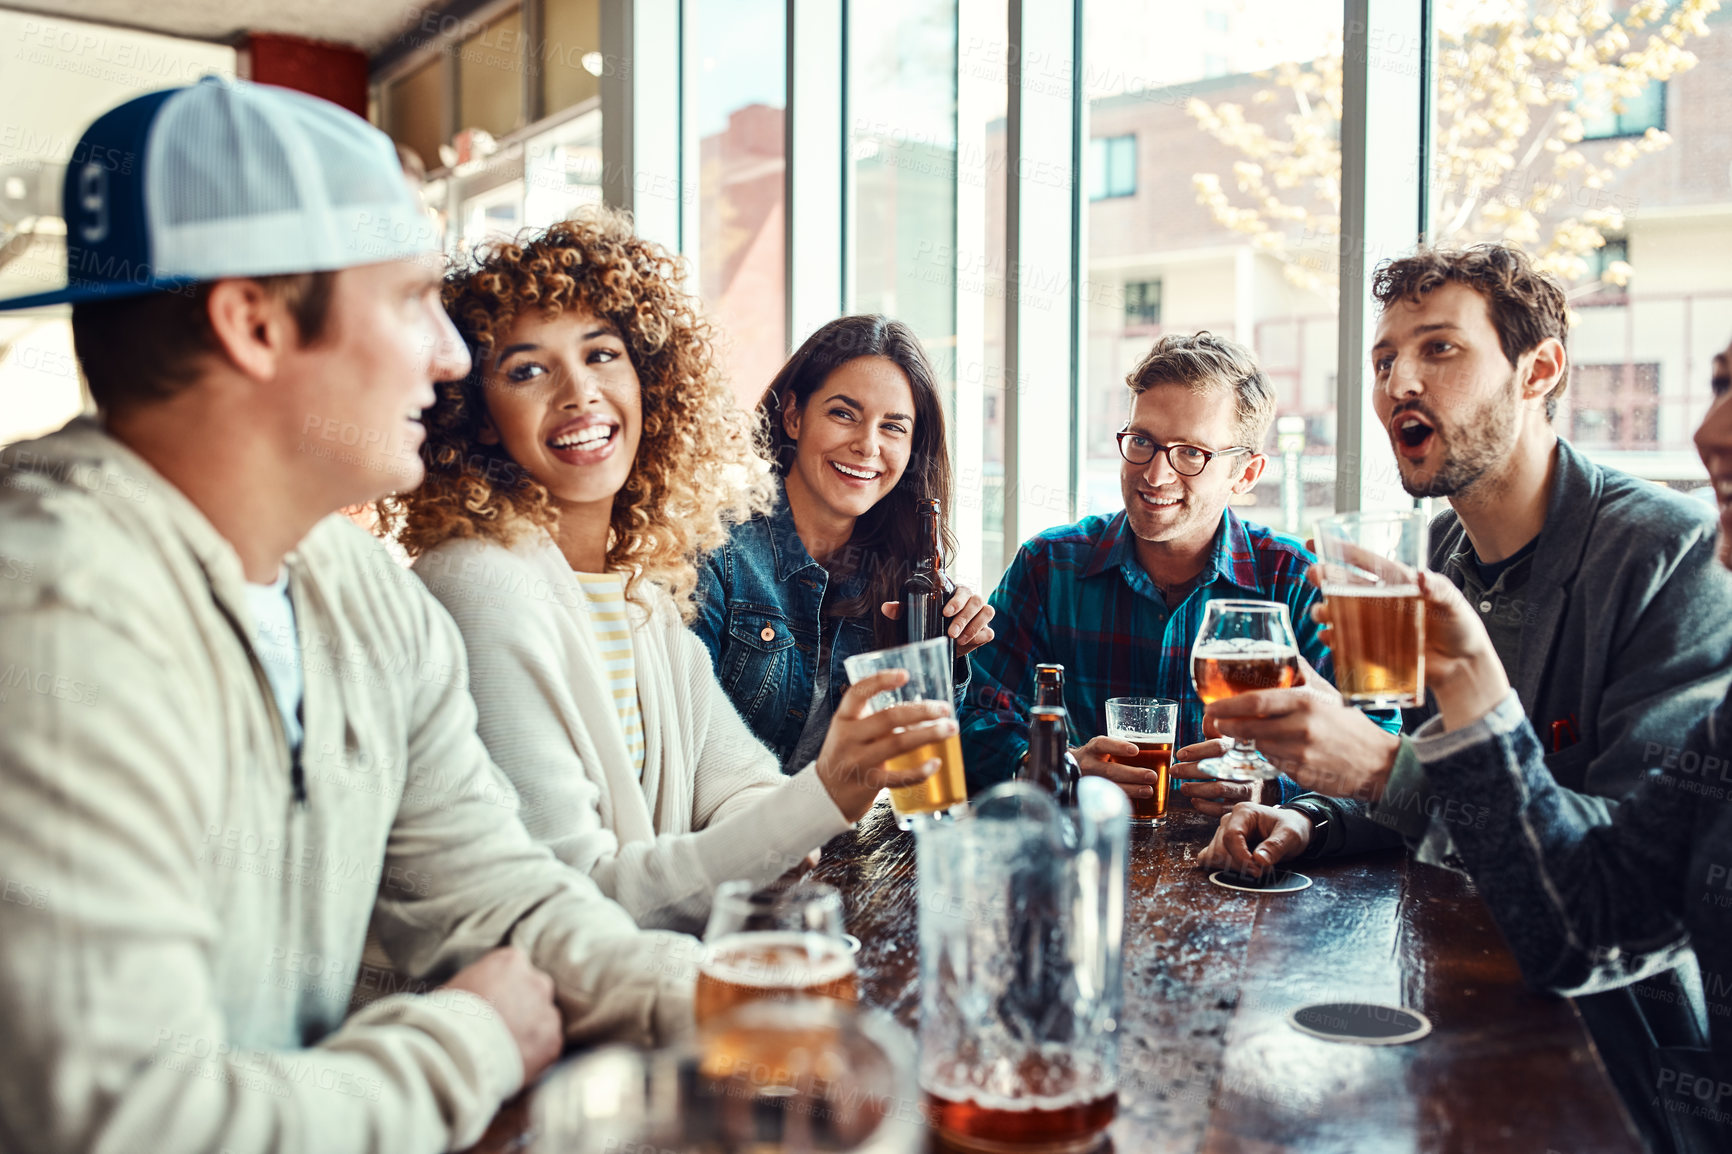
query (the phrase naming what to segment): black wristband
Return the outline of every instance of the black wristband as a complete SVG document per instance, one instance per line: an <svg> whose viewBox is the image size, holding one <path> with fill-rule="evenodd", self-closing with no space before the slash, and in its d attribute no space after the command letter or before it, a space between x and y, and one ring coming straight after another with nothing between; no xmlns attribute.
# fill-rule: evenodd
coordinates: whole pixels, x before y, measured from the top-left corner
<svg viewBox="0 0 1732 1154"><path fill-rule="evenodd" d="M1319 835L1331 824L1331 814L1326 808L1309 803L1305 798L1298 798L1279 807L1303 814L1312 822L1311 836L1305 849L1292 860L1298 860L1313 857L1320 853L1323 847Z"/></svg>

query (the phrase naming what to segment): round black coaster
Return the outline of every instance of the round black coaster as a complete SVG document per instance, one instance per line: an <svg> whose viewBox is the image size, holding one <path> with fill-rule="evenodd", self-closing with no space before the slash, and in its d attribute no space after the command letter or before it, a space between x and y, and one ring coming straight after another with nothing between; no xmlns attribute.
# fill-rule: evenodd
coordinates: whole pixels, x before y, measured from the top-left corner
<svg viewBox="0 0 1732 1154"><path fill-rule="evenodd" d="M1308 888L1313 884L1312 879L1306 875L1290 871L1278 871L1260 879L1254 878L1247 874L1224 870L1219 870L1209 875L1209 881L1222 888L1244 892L1264 894L1277 894L1298 892Z"/></svg>
<svg viewBox="0 0 1732 1154"><path fill-rule="evenodd" d="M1310 1005L1296 1009L1289 1014L1289 1022L1300 1031L1325 1040L1370 1045L1396 1045L1418 1040L1431 1033L1432 1025L1424 1015L1412 1010L1372 1003L1339 1002Z"/></svg>

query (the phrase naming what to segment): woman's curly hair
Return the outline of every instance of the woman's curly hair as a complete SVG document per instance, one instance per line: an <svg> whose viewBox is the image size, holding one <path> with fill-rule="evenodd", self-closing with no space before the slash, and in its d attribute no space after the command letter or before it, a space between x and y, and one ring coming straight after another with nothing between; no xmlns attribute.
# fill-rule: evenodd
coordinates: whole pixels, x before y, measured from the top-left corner
<svg viewBox="0 0 1732 1154"><path fill-rule="evenodd" d="M471 263L446 274L442 302L472 354L473 366L465 380L436 384L437 400L424 416L428 436L420 449L427 475L418 490L379 501L380 533L393 534L412 557L454 537L487 537L508 545L526 532L554 527L558 514L548 492L500 446L482 444L478 437L487 413L483 383L490 358L521 316L538 309L543 317L580 309L618 329L640 381L642 436L630 475L613 502L607 568L626 573L628 596L643 578L667 591L688 621L695 611L696 560L726 540L726 522L768 508L774 483L754 450L751 418L738 408L716 365L710 327L682 288L683 265L663 249L635 236L630 216L616 210L593 209L512 242L485 246Z"/></svg>

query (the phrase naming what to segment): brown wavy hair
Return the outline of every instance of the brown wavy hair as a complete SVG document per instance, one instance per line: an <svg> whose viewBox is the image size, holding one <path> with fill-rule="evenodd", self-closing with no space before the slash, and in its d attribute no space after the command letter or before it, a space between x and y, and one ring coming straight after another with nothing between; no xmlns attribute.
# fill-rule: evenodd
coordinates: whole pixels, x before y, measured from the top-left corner
<svg viewBox="0 0 1732 1154"><path fill-rule="evenodd" d="M1372 297L1383 310L1399 300L1418 304L1424 295L1447 283L1460 283L1484 295L1503 354L1512 365L1548 337L1567 345L1569 313L1565 291L1557 282L1540 271L1522 250L1505 244L1485 243L1461 249L1422 248L1413 255L1385 261L1374 270L1371 287ZM1569 383L1568 360L1558 382L1545 397L1545 416L1550 422Z"/></svg>
<svg viewBox="0 0 1732 1154"><path fill-rule="evenodd" d="M487 411L483 383L490 358L520 316L581 310L609 323L621 334L639 379L643 434L628 478L614 499L606 561L609 569L626 573L628 596L643 579L667 591L688 621L695 612L696 560L726 540L726 522L768 508L774 485L754 450L751 419L736 404L717 367L710 327L683 289L684 265L660 247L635 236L629 215L611 209L593 209L512 242L484 246L470 263L447 274L441 300L472 354L473 366L466 379L436 384L437 402L423 415L428 435L420 451L427 473L418 490L379 501L379 532L396 537L412 557L454 537L486 537L508 545L527 532L553 528L559 515L547 491L500 446L482 444L479 437Z"/></svg>

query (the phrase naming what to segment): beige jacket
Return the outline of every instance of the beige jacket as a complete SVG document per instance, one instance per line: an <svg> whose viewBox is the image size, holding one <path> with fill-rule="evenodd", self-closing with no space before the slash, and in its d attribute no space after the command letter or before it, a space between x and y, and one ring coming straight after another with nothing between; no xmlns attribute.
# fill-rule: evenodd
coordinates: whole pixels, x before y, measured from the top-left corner
<svg viewBox="0 0 1732 1154"><path fill-rule="evenodd" d="M369 537L338 516L319 524L286 561L305 663L304 805L293 798L291 760L271 695L249 644L242 568L232 548L181 493L93 423L81 420L48 437L0 452L0 1016L0 1150L428 1152L471 1143L523 1074L511 1036L485 1003L465 993L394 993L345 1018L352 994L399 988L404 979L360 966L370 916L396 968L422 990L501 942L519 945L554 978L571 1037L649 1041L690 1028L690 938L639 932L624 911L525 833L511 791L479 741L461 638L446 612Z"/></svg>
<svg viewBox="0 0 1732 1154"><path fill-rule="evenodd" d="M523 535L512 547L473 538L449 540L419 558L413 569L452 614L466 642L482 738L521 797L523 824L563 860L585 871L644 925L701 932L717 884L734 878L767 883L849 826L811 765L792 778L781 775L776 757L757 740L720 687L703 643L683 625L670 599L651 588L634 591L632 643L646 751L641 783L631 761L591 631L582 619L588 604L563 555L548 533Z"/></svg>

